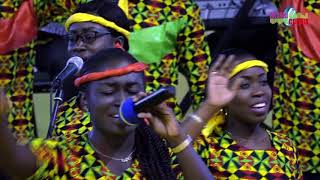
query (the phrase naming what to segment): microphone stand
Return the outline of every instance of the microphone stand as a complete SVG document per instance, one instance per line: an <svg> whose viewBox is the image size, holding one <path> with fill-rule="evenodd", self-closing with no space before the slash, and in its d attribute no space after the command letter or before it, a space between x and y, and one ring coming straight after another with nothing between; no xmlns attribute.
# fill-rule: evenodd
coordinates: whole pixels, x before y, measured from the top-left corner
<svg viewBox="0 0 320 180"><path fill-rule="evenodd" d="M63 101L62 96L63 98L63 91L62 86L63 88L61 81L58 79L57 79L53 81L52 85L52 89L55 90L54 103L53 109L49 109L51 110L49 127L48 130L46 138L51 138L53 129L55 125L56 113L57 115L58 108L62 101ZM50 99L50 104L52 100L53 99Z"/></svg>

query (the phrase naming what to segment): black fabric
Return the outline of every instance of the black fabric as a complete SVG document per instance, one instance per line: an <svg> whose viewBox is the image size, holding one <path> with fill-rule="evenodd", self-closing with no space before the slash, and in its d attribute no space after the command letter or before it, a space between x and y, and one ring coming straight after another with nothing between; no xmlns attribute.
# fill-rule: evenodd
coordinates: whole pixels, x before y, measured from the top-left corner
<svg viewBox="0 0 320 180"><path fill-rule="evenodd" d="M319 180L320 178L320 174L318 173L312 173L304 172L303 175L303 179L306 180Z"/></svg>
<svg viewBox="0 0 320 180"><path fill-rule="evenodd" d="M49 84L63 68L64 68L69 57L68 55L67 48L68 44L64 37L47 33L40 33L39 40L47 43L38 45L36 49L37 53L36 54L36 66L40 73L48 73L48 79L41 79L43 81L48 81ZM64 82L63 88L64 94L63 98L65 102L72 97L77 96L78 92L77 88L73 84L75 77L68 77ZM35 77L35 81L36 81L41 78ZM37 76L37 73L34 75Z"/></svg>

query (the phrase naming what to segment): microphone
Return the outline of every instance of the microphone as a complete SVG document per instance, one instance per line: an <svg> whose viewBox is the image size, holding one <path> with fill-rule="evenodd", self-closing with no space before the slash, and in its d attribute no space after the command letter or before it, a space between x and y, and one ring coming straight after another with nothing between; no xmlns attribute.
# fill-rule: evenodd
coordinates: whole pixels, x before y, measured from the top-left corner
<svg viewBox="0 0 320 180"><path fill-rule="evenodd" d="M143 120L137 117L137 114L147 108L151 108L157 105L170 98L175 96L175 88L172 86L165 86L167 87L163 87L149 95L145 97L144 97L136 102L134 102L132 98L128 98L121 103L119 111L120 120L124 122L126 124L132 126L137 125L143 122Z"/></svg>
<svg viewBox="0 0 320 180"><path fill-rule="evenodd" d="M71 75L78 73L79 73L83 65L83 59L77 56L73 56L75 57L71 57L67 62L66 65L62 71L57 75L53 82L53 86L55 87L59 87L62 81L63 81L68 77Z"/></svg>

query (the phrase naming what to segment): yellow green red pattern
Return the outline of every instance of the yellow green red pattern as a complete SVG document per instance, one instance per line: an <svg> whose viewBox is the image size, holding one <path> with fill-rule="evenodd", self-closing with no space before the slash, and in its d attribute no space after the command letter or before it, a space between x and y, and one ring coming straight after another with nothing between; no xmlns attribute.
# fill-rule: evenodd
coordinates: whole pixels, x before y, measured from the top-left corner
<svg viewBox="0 0 320 180"><path fill-rule="evenodd" d="M206 163L216 179L301 179L302 172L300 170L297 157L297 153L292 141L283 135L276 133L267 131L269 135L273 148L266 150L251 150L239 145L231 138L230 134L225 131L220 130L212 133L211 135L206 138L202 136L195 141L194 147L202 158Z"/></svg>
<svg viewBox="0 0 320 180"><path fill-rule="evenodd" d="M303 171L314 173L320 173L320 61L316 59L311 59L305 56L301 50L297 46L297 42L291 30L287 27L280 26L278 31L279 41L278 39L277 57L275 70L274 87L273 93L274 97L273 102L273 126L275 130L288 135L295 143L299 154L299 158ZM310 1L305 0L304 3L305 7L312 12L320 16L320 1L308 0Z"/></svg>
<svg viewBox="0 0 320 180"><path fill-rule="evenodd" d="M204 30L205 32L204 26L200 18L200 9L193 0L188 1L182 0L129 0L129 18L132 22L134 31L149 27L155 26L167 22L173 21L183 17L187 17L187 25L181 32L178 37L178 43L177 47L173 52L169 54L161 61L160 65L155 64L151 64L149 69L146 73L147 79L147 91L158 89L162 85L172 85L176 86L178 83L178 71L183 72L190 86L192 102L193 108L196 108L204 97L205 82L207 78L208 67L211 60L210 57L210 51L208 45L205 41ZM179 114L179 109L176 105L175 112Z"/></svg>
<svg viewBox="0 0 320 180"><path fill-rule="evenodd" d="M36 157L39 165L38 169L33 176L28 179L41 179L85 179L118 180L139 180L146 179L141 172L141 168L137 159L134 159L132 165L119 176L112 173L104 163L98 156L98 155L90 145L87 134L76 137L71 137L67 138L63 137L58 137L52 140L36 139L29 144L31 150ZM177 170L178 166L176 165L172 165L172 169L176 170L178 179L183 179L181 172ZM176 161L174 156L172 162Z"/></svg>
<svg viewBox="0 0 320 180"><path fill-rule="evenodd" d="M176 49L171 53L164 57L159 65L155 64L150 64L148 71L145 71L147 86L147 91L153 91L164 85L171 85L176 86L178 83L178 71L184 72L191 87L193 107L196 108L199 104L204 96L205 83L207 76L208 67L211 60L210 55L209 47L204 38L204 27L200 17L200 8L192 1L170 0L145 0L143 1L129 1L129 18L132 21L134 30L155 26L160 24L178 19L182 17L188 17L187 25L178 36L178 44ZM57 116L56 126L54 130L54 135L69 134L80 134L88 131L90 126L89 117L79 109L77 99L74 98L69 101L64 103L61 107ZM168 103L174 110L179 120L182 114L180 109L175 100L173 99ZM74 130L75 126L80 130ZM81 116L85 114L85 118ZM69 127L72 132L69 132Z"/></svg>
<svg viewBox="0 0 320 180"><path fill-rule="evenodd" d="M88 113L83 111L80 109L79 100L81 98L75 97L74 97L59 107L59 110L56 116L60 118L58 118L55 123L56 125L53 131L53 136L58 136L63 135L68 137L71 136L78 136L86 133L92 130L92 126L89 115Z"/></svg>
<svg viewBox="0 0 320 180"><path fill-rule="evenodd" d="M22 47L6 54L0 54L0 61L1 65L0 70L0 87L7 87L7 94L10 98L13 104L13 107L10 112L8 122L9 120L9 125L17 139L21 142L25 142L35 137L35 123L33 117L33 103L32 99L33 93L33 82L34 80L33 73L35 62L35 46L37 45L37 41L33 41L26 44ZM81 2L85 2L85 0L33 0L34 8L38 22L39 27L44 25L52 21L59 22L63 22L70 14L75 7L75 5ZM9 19L13 17L23 1L21 0L0 0L0 19Z"/></svg>

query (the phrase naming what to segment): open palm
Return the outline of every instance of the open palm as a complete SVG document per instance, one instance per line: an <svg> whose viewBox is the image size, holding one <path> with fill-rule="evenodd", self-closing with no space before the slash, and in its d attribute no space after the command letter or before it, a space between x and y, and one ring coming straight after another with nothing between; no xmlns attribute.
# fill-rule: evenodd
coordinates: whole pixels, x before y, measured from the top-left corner
<svg viewBox="0 0 320 180"><path fill-rule="evenodd" d="M210 104L215 106L222 107L229 103L235 96L239 87L241 81L238 79L235 81L231 83L229 76L234 64L234 56L231 56L233 55L227 57L223 55L220 55L215 63L210 70L208 77L207 92L207 100Z"/></svg>

